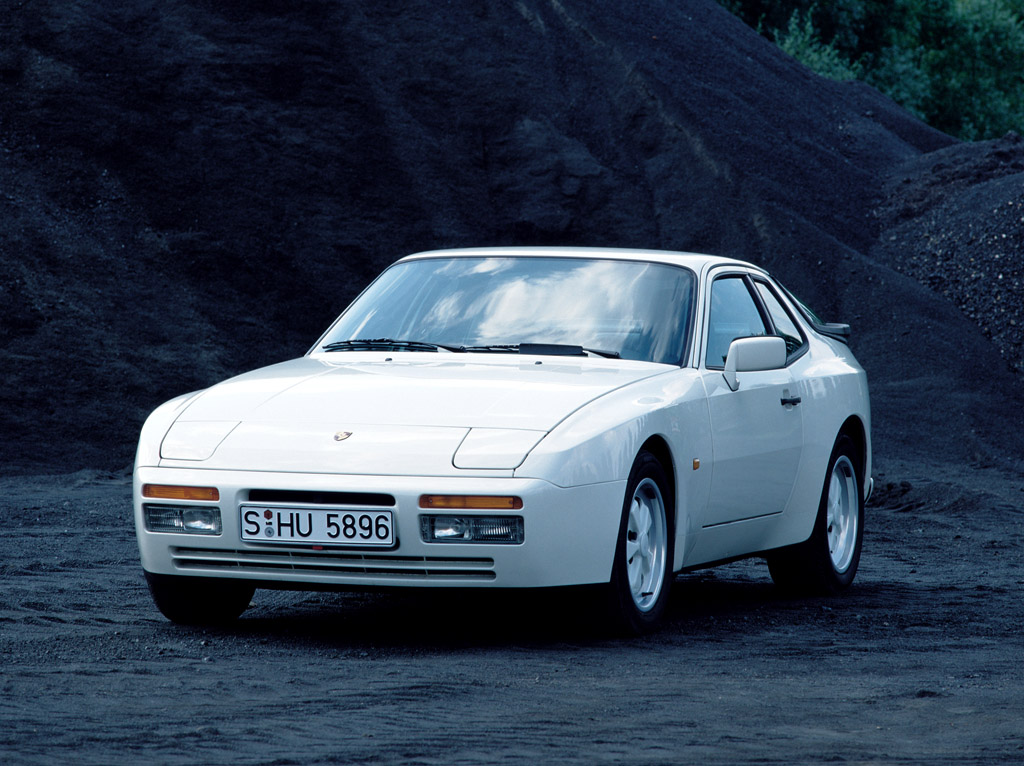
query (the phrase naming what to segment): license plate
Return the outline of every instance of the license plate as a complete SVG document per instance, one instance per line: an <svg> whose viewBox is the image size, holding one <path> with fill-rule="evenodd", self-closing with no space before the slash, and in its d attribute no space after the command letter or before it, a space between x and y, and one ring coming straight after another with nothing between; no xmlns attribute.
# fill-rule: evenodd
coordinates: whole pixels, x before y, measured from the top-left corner
<svg viewBox="0 0 1024 766"><path fill-rule="evenodd" d="M384 510L356 510L293 508L246 505L241 507L241 536L243 541L268 543L304 543L355 546L368 546L389 547L394 545L394 532L392 512Z"/></svg>

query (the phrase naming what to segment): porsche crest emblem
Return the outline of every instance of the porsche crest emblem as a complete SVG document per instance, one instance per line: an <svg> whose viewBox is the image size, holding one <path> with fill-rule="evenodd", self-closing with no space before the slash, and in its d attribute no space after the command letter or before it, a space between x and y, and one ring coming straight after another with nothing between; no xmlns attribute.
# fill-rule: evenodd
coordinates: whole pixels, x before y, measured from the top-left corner
<svg viewBox="0 0 1024 766"><path fill-rule="evenodd" d="M340 442L345 440L352 436L352 432L346 431L339 431L334 434L333 439L336 441Z"/></svg>

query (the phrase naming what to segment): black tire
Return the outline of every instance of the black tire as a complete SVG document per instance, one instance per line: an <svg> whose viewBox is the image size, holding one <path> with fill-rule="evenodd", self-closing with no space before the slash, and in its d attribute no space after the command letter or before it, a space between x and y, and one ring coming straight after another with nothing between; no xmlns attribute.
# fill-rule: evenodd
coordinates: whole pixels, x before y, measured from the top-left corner
<svg viewBox="0 0 1024 766"><path fill-rule="evenodd" d="M849 435L841 434L837 439L829 460L815 523L811 535L805 542L771 552L767 556L770 574L776 585L790 593L812 595L838 595L852 584L858 567L862 549L864 517L863 472L860 452Z"/></svg>
<svg viewBox="0 0 1024 766"><path fill-rule="evenodd" d="M616 632L637 635L653 630L660 622L665 611L673 575L672 569L674 542L674 501L666 474L660 462L649 452L641 451L636 458L628 478L610 582L607 588L609 615ZM635 521L639 518L651 518L650 528L638 538Z"/></svg>
<svg viewBox="0 0 1024 766"><path fill-rule="evenodd" d="M188 625L214 625L230 623L238 618L248 606L256 588L247 581L200 577L189 577L170 575L162 575L144 572L151 595L156 605L163 615L173 622Z"/></svg>

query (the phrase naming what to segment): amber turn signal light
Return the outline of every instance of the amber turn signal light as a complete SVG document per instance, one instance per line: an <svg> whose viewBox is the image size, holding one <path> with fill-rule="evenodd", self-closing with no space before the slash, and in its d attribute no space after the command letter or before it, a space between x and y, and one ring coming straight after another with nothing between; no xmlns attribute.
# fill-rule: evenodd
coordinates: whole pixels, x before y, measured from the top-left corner
<svg viewBox="0 0 1024 766"><path fill-rule="evenodd" d="M142 496L149 498L180 500L207 501L218 501L220 498L218 489L213 487L176 486L168 485L145 484L142 489Z"/></svg>
<svg viewBox="0 0 1024 766"><path fill-rule="evenodd" d="M427 509L456 509L517 510L523 507L522 498L511 496L471 496L449 495L421 495L419 499L419 507Z"/></svg>

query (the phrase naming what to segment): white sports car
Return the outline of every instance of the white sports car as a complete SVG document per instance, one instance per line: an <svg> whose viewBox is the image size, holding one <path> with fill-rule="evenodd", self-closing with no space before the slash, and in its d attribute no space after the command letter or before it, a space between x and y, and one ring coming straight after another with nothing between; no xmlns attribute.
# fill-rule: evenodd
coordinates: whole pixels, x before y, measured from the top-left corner
<svg viewBox="0 0 1024 766"><path fill-rule="evenodd" d="M869 400L865 374L846 344L849 326L824 323L764 271L745 262L697 254L603 249L517 248L426 252L401 259L373 281L304 357L257 370L163 404L145 421L134 472L134 510L142 564L155 603L169 619L185 623L233 620L248 606L255 587L333 589L351 587L519 588L603 584L610 615L622 628L641 632L659 621L675 573L754 555L766 557L772 578L783 587L834 594L852 583L861 552L863 507L872 487Z"/></svg>

